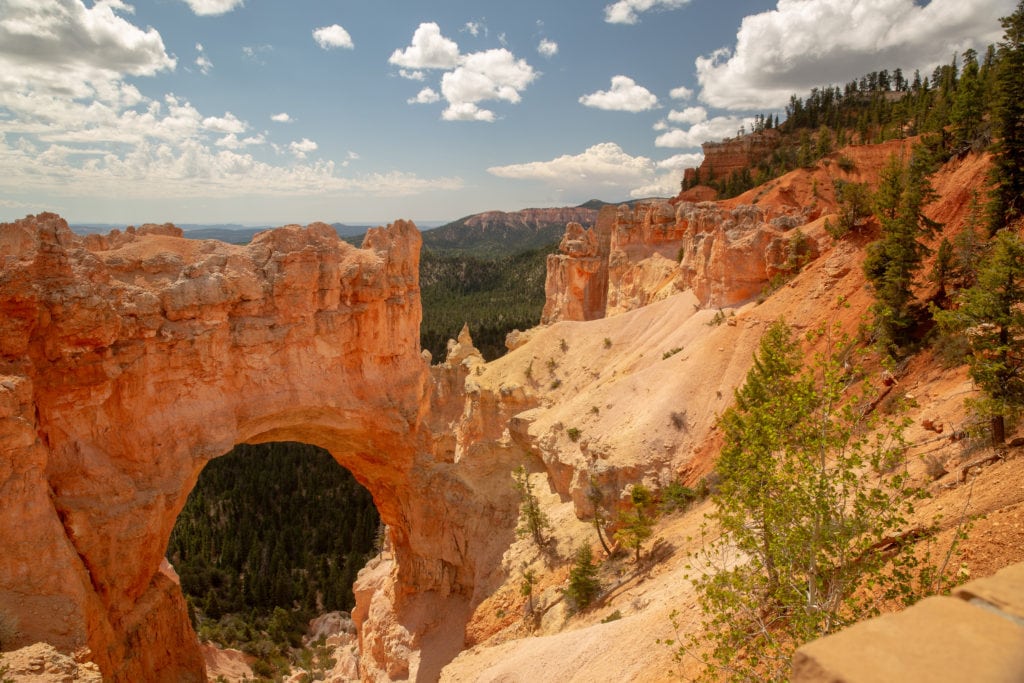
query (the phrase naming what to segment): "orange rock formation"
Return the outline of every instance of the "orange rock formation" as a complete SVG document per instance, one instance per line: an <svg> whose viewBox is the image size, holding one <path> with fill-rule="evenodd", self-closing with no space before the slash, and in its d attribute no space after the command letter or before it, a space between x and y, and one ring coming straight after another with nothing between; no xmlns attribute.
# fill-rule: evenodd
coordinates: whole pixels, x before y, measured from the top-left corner
<svg viewBox="0 0 1024 683"><path fill-rule="evenodd" d="M720 203L654 203L604 208L591 231L570 223L560 246L561 253L549 256L543 323L561 320L593 320L638 308L691 288L703 306L729 306L756 296L773 277L787 269L794 243L795 228L805 224L817 212L788 207L763 208L748 204L729 205ZM814 239L806 236L798 256L808 260L820 252Z"/></svg>
<svg viewBox="0 0 1024 683"><path fill-rule="evenodd" d="M151 226L82 239L51 213L0 226L0 497L0 611L16 625L17 639L5 647L45 640L68 652L88 645L106 680L203 680L204 665L176 579L162 558L174 522L205 463L240 442L297 440L325 447L369 489L390 531L397 563L384 611L399 610L409 596L473 595L475 538L494 542L493 523L515 513L478 501L432 460L430 439L420 427L432 394L428 366L419 349L418 230L408 221L369 231L361 250L341 241L328 225L291 226L259 234L248 247L185 239L174 226ZM366 652L394 636L386 625L361 632ZM408 636L413 649L419 633Z"/></svg>

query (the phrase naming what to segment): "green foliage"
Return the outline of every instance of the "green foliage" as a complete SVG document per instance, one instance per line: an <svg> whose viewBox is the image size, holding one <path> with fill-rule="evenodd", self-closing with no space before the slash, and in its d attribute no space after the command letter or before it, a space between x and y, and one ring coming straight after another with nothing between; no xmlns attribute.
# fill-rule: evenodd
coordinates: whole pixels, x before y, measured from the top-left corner
<svg viewBox="0 0 1024 683"><path fill-rule="evenodd" d="M850 173L856 168L855 162L850 157L845 155L841 155L836 162L838 166L843 172Z"/></svg>
<svg viewBox="0 0 1024 683"><path fill-rule="evenodd" d="M937 320L946 331L964 333L971 351L967 357L972 378L985 393L987 400L979 404L982 412L990 417L993 443L999 445L1005 440L1005 418L1024 406L1024 336L1024 244L1016 234L1008 230L998 232L991 255L981 264L975 286L960 292L956 298L957 308L937 313Z"/></svg>
<svg viewBox="0 0 1024 683"><path fill-rule="evenodd" d="M617 609L601 620L602 624L611 622L616 621L622 618L622 614L620 610Z"/></svg>
<svg viewBox="0 0 1024 683"><path fill-rule="evenodd" d="M577 550L573 566L570 570L568 585L565 590L566 599L574 611L580 611L586 609L600 593L601 586L598 574L598 566L594 563L591 549L589 545L585 544Z"/></svg>
<svg viewBox="0 0 1024 683"><path fill-rule="evenodd" d="M984 119L985 102L984 91L985 84L981 77L977 54L972 48L963 53L964 62L950 116L954 138L953 143L956 152L981 151L988 146L989 138Z"/></svg>
<svg viewBox="0 0 1024 683"><path fill-rule="evenodd" d="M527 471L523 465L512 472L514 486L520 497L520 506L519 525L516 530L517 536L529 535L540 549L544 549L546 545L545 531L552 527L546 515L540 508L539 501L534 493Z"/></svg>
<svg viewBox="0 0 1024 683"><path fill-rule="evenodd" d="M1024 125L1020 125L1024 118L1024 0L1021 0L1012 15L1000 19L1004 32L1003 41L999 43L995 71L995 108L994 117L996 138L992 176L992 191L990 203L990 233L994 234L998 230L1024 217Z"/></svg>
<svg viewBox="0 0 1024 683"><path fill-rule="evenodd" d="M849 182L837 178L834 182L835 197L839 205L837 222L833 230L829 230L829 234L835 239L840 239L848 233L860 230L865 224L867 219L872 215L870 190L865 183Z"/></svg>
<svg viewBox="0 0 1024 683"><path fill-rule="evenodd" d="M612 342L610 338L606 337L605 337L603 341L603 345L605 349L610 349L612 345Z"/></svg>
<svg viewBox="0 0 1024 683"><path fill-rule="evenodd" d="M728 317L722 309L718 309L713 318L705 324L708 326L717 327L724 323L728 318Z"/></svg>
<svg viewBox="0 0 1024 683"><path fill-rule="evenodd" d="M240 646L265 636L276 649L295 643L312 614L320 611L350 610L355 603L351 588L357 574L372 552L380 520L369 493L324 450L295 442L254 445L241 444L228 454L207 463L178 518L168 545L167 556L176 569L200 634L225 646ZM286 622L278 611L291 615Z"/></svg>
<svg viewBox="0 0 1024 683"><path fill-rule="evenodd" d="M880 185L874 196L875 212L882 229L881 238L868 246L863 270L873 287L875 302L871 308L880 345L886 352L895 357L900 356L910 344L920 312L915 305L913 290L916 276L928 251L922 240L932 234L937 224L924 216L923 207L936 196L927 178L930 161L916 150L906 166L896 155L892 156L880 175Z"/></svg>
<svg viewBox="0 0 1024 683"><path fill-rule="evenodd" d="M527 599L526 614L532 614L534 608L533 599L533 591L537 580L537 576L535 571L524 564L522 568L520 586L520 594Z"/></svg>
<svg viewBox="0 0 1024 683"><path fill-rule="evenodd" d="M675 347L663 353L662 358L664 360L669 358L683 350L683 347Z"/></svg>
<svg viewBox="0 0 1024 683"><path fill-rule="evenodd" d="M443 361L447 352L447 341L458 334L465 322L469 324L475 345L488 361L506 354L505 337L514 329L529 329L539 322L545 298L546 259L551 247L510 255L495 255L488 258L448 252L423 251L420 264L420 278L423 319L421 326L421 347L431 352L434 363Z"/></svg>
<svg viewBox="0 0 1024 683"><path fill-rule="evenodd" d="M766 332L744 386L736 392L736 404L722 416L725 441L717 470L722 478L713 497L718 509L710 517L723 533L690 560L708 572L694 578L705 623L703 629L678 651L704 657L707 680L787 680L792 653L802 643L879 612L877 599L911 601L935 576L921 568L910 544L899 540L916 503L926 493L913 487L904 468L886 469L894 461L901 461L905 448L902 434L906 421L879 422L865 411L871 397L848 392L849 342L825 337L829 351L816 357L812 367L804 367L799 346L786 325L779 321ZM816 333L829 335L824 327Z"/></svg>
<svg viewBox="0 0 1024 683"><path fill-rule="evenodd" d="M582 434L580 430L576 426L568 429L566 433L568 437L572 442L576 442L580 439Z"/></svg>
<svg viewBox="0 0 1024 683"><path fill-rule="evenodd" d="M699 490L685 486L683 483L675 479L659 492L660 496L660 507L662 514L666 514L679 511L684 511L695 501L702 497Z"/></svg>
<svg viewBox="0 0 1024 683"><path fill-rule="evenodd" d="M640 563L644 543L652 537L653 531L654 518L653 511L654 498L652 492L644 484L636 483L630 491L630 508L619 515L620 528L615 533L616 539L626 547L634 550L636 564Z"/></svg>

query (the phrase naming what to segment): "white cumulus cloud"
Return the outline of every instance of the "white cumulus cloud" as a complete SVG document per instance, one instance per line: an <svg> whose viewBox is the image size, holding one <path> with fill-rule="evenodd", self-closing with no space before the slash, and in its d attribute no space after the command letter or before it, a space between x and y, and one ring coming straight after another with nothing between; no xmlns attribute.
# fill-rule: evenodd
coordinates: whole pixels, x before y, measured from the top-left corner
<svg viewBox="0 0 1024 683"><path fill-rule="evenodd" d="M176 67L176 60L167 54L162 38L155 28L141 29L120 16L117 12L129 12L130 8L119 0L97 3L87 8L81 0L34 0L4 3L0 15L0 90L8 94L23 90L84 98L103 95L103 90L116 90L123 76L150 76Z"/></svg>
<svg viewBox="0 0 1024 683"><path fill-rule="evenodd" d="M304 137L299 141L294 141L289 144L289 150L298 158L303 159L310 153L316 151L318 148L318 144L310 139Z"/></svg>
<svg viewBox="0 0 1024 683"><path fill-rule="evenodd" d="M247 128L246 124L237 118L234 114L227 112L224 117L205 117L202 122L202 127L206 130L218 133L230 134L232 133L236 134L244 132Z"/></svg>
<svg viewBox="0 0 1024 683"><path fill-rule="evenodd" d="M606 23L627 24L636 24L639 20L639 14L653 9L676 9L688 4L691 0L620 0L605 7L605 19Z"/></svg>
<svg viewBox="0 0 1024 683"><path fill-rule="evenodd" d="M280 123L289 123L293 121L290 115L286 112L282 112L273 115L270 117L272 121Z"/></svg>
<svg viewBox="0 0 1024 683"><path fill-rule="evenodd" d="M706 108L698 106L688 107L682 110L671 110L667 117L668 121L677 124L685 124L692 125L700 123L707 120L708 116Z"/></svg>
<svg viewBox="0 0 1024 683"><path fill-rule="evenodd" d="M671 99L684 100L689 100L694 94L693 90L684 86L680 86L672 89L670 92Z"/></svg>
<svg viewBox="0 0 1024 683"><path fill-rule="evenodd" d="M557 43L544 37L539 43L537 49L538 53L546 57L552 57L558 53L559 47Z"/></svg>
<svg viewBox="0 0 1024 683"><path fill-rule="evenodd" d="M326 50L334 48L354 49L354 44L350 35L343 27L337 24L333 24L317 28L312 33L314 39L321 48Z"/></svg>
<svg viewBox="0 0 1024 683"><path fill-rule="evenodd" d="M244 5L244 0L184 0L195 14L202 16L212 16L224 14Z"/></svg>
<svg viewBox="0 0 1024 683"><path fill-rule="evenodd" d="M655 141L655 145L659 147L678 148L693 148L700 147L703 142L720 140L727 137L735 136L741 126L745 126L749 129L753 123L753 119L734 116L719 116L698 123L685 130L681 129L672 129L658 136Z"/></svg>
<svg viewBox="0 0 1024 683"><path fill-rule="evenodd" d="M496 100L517 103L521 100L520 91L526 88L538 75L524 59L518 59L504 47L470 54L459 58L459 66L442 77L441 91L449 106L442 115L445 120L457 120L494 121L496 116L491 111L477 106L481 101Z"/></svg>
<svg viewBox="0 0 1024 683"><path fill-rule="evenodd" d="M684 153L676 155L660 161L656 164L659 169L666 169L681 172L686 169L698 167L702 162L704 158L703 152L694 152L692 153Z"/></svg>
<svg viewBox="0 0 1024 683"><path fill-rule="evenodd" d="M407 103L412 104L428 104L437 102L441 99L439 94L431 88L425 87L415 96L407 100Z"/></svg>
<svg viewBox="0 0 1024 683"><path fill-rule="evenodd" d="M579 154L562 156L546 161L540 161L487 168L489 173L502 178L543 182L557 189L588 196L597 190L607 195L628 195L632 197L665 196L675 195L679 190L681 174L675 167L663 166L644 156L633 156L627 153L616 143L604 142L592 146Z"/></svg>
<svg viewBox="0 0 1024 683"><path fill-rule="evenodd" d="M633 79L623 75L616 75L611 80L611 88L607 91L599 91L579 97L579 102L585 106L605 110L614 111L639 112L649 110L658 106L658 101L656 96L644 87L637 84Z"/></svg>
<svg viewBox="0 0 1024 683"><path fill-rule="evenodd" d="M456 66L459 56L459 49L456 43L442 35L439 25L433 22L426 22L420 24L414 33L410 45L404 49L396 49L389 58L389 64L414 70L425 69L450 69Z"/></svg>
<svg viewBox="0 0 1024 683"><path fill-rule="evenodd" d="M722 48L695 60L702 101L716 107L739 109L779 108L794 94L801 95L814 86L843 83L862 74L879 69L929 67L950 61L951 56L969 47L979 48L999 40L1002 33L997 17L1013 12L1013 0L800 0L779 0L775 9L743 18L734 47Z"/></svg>

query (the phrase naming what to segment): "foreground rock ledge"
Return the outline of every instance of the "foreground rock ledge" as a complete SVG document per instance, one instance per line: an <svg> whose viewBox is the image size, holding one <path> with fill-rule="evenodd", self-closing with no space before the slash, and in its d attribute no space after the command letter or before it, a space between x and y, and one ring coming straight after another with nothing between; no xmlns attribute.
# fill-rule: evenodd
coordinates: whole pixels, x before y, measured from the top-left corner
<svg viewBox="0 0 1024 683"><path fill-rule="evenodd" d="M175 226L146 226L104 236L77 237L59 215L42 214L0 226L0 508L0 614L17 635L7 648L45 640L64 652L89 647L106 680L204 680L204 664L172 569L161 561L172 527L203 466L238 443L295 440L325 447L370 490L391 534L397 565L380 594L392 602L384 611L393 614L414 594L419 605L431 595L441 600L472 594L475 571L459 505L472 506L481 525L494 527L495 514L468 495L431 504L445 475L436 469L421 427L430 403L430 372L419 348L419 232L410 221L370 230L360 250L340 240L329 225L291 226L261 233L247 246L185 239ZM361 629L364 651L391 651L380 642L415 648L416 634L392 616L392 633ZM401 674L402 664L373 662L369 663Z"/></svg>

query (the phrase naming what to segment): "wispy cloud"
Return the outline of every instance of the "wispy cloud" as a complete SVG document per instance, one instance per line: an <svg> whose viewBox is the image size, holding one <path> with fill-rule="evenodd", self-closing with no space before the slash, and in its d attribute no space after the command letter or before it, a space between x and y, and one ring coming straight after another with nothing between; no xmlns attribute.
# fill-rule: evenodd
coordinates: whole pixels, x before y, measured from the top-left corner
<svg viewBox="0 0 1024 683"><path fill-rule="evenodd" d="M687 4L692 0L619 0L614 3L605 7L605 22L616 24L636 24L639 20L639 14L655 9L677 9Z"/></svg>

